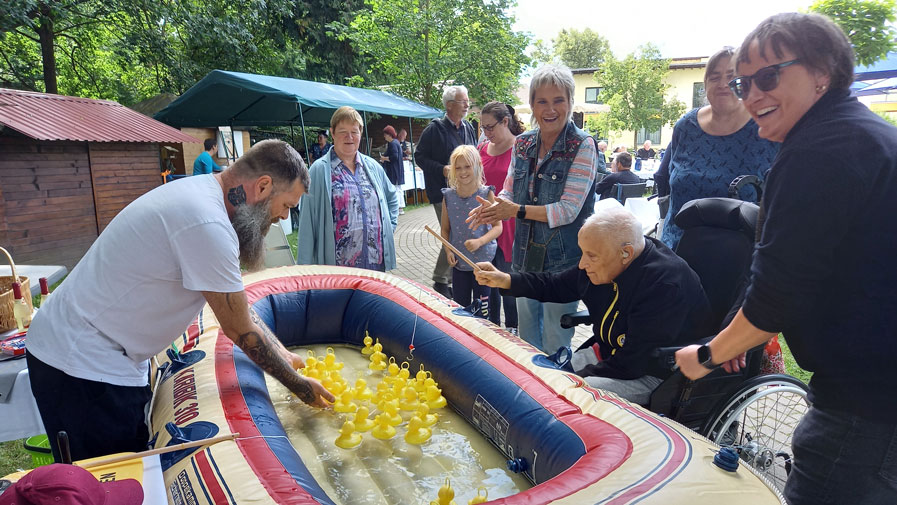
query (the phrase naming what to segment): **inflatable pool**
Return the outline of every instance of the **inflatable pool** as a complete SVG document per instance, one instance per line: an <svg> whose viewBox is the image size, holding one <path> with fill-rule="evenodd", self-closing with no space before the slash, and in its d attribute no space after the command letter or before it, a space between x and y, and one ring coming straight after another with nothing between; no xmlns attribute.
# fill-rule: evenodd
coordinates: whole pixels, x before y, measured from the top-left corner
<svg viewBox="0 0 897 505"><path fill-rule="evenodd" d="M485 321L451 313L458 307L420 285L388 274L335 267L294 266L268 270L244 278L248 300L286 346L339 343L361 346L366 331L380 340L387 355L406 356L413 344L413 357L434 374L450 406L477 428L534 486L528 490L489 503L623 504L628 503L751 504L784 503L779 494L742 463L734 473L723 470L712 463L717 447L698 434L603 391L590 388L575 375L539 367L532 360L540 351ZM151 417L155 448L227 433L239 433L238 440L164 455L162 462L169 503L222 503L336 504L313 477L287 438L275 412L261 370L224 336L208 307L175 344L181 352L159 354Z"/></svg>

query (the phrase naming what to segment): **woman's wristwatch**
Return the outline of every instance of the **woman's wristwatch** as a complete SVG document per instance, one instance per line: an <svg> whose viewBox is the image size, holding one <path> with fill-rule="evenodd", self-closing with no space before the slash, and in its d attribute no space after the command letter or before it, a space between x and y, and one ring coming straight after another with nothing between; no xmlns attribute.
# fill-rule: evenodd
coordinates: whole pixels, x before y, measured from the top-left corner
<svg viewBox="0 0 897 505"><path fill-rule="evenodd" d="M710 370L715 369L721 366L721 364L714 364L712 360L712 356L709 345L700 345L697 351L697 357L700 364L704 367Z"/></svg>
<svg viewBox="0 0 897 505"><path fill-rule="evenodd" d="M518 209L516 216L517 219L525 219L526 217L526 205L521 204Z"/></svg>

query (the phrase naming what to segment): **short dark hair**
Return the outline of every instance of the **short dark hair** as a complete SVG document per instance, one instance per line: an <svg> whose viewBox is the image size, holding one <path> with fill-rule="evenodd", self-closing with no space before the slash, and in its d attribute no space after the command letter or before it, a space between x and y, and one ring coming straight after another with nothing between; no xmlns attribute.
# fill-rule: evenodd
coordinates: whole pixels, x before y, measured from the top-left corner
<svg viewBox="0 0 897 505"><path fill-rule="evenodd" d="M524 129L522 124L516 114L516 112L513 107L504 103L497 101L493 101L488 103L481 109L481 113L492 115L497 121L501 122L504 118L508 118L508 128L513 135L516 136L523 133Z"/></svg>
<svg viewBox="0 0 897 505"><path fill-rule="evenodd" d="M749 63L748 50L753 41L757 41L760 54L766 55L767 47L779 58L783 57L783 50L787 49L808 68L829 76L831 89L846 90L854 80L854 54L852 46L841 28L827 17L818 14L788 13L780 13L772 16L763 21L747 36L738 50L736 64Z"/></svg>
<svg viewBox="0 0 897 505"><path fill-rule="evenodd" d="M216 139L212 138L207 138L209 139L205 139L203 143L205 151L209 151L217 144Z"/></svg>
<svg viewBox="0 0 897 505"><path fill-rule="evenodd" d="M319 131L317 135L317 137L321 137L321 136L325 137L325 140L328 136L327 133L324 131Z"/></svg>
<svg viewBox="0 0 897 505"><path fill-rule="evenodd" d="M632 156L627 152L617 153L616 161L618 166L621 166L627 169L631 167L632 163Z"/></svg>
<svg viewBox="0 0 897 505"><path fill-rule="evenodd" d="M297 151L284 141L273 139L268 139L257 143L231 165L228 171L242 178L255 179L263 175L269 175L276 186L290 186L298 179L306 190L308 190L310 182L307 166Z"/></svg>
<svg viewBox="0 0 897 505"><path fill-rule="evenodd" d="M705 68L703 80L706 83L709 74L714 71L722 59L727 58L731 58L735 52L735 48L729 46L725 46L710 57ZM725 72L721 72L725 77Z"/></svg>

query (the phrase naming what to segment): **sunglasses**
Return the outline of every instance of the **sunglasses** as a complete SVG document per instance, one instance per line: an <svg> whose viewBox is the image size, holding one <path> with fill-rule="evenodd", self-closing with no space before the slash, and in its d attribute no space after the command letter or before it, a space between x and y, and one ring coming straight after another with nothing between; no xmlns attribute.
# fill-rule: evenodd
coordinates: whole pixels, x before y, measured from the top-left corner
<svg viewBox="0 0 897 505"><path fill-rule="evenodd" d="M780 73L781 69L801 61L798 59L792 60L764 67L760 69L751 76L741 76L729 81L728 86L739 99L744 99L748 96L753 82L758 89L765 92L773 90L778 86Z"/></svg>

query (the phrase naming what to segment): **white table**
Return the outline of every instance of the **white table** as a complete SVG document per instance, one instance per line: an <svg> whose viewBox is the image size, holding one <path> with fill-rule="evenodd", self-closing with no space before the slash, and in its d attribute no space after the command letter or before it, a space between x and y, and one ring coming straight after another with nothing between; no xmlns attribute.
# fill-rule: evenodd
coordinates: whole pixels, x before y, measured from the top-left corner
<svg viewBox="0 0 897 505"><path fill-rule="evenodd" d="M40 289L39 278L46 277L50 286L51 286L63 278L67 274L67 270L65 266L53 265L39 265L17 264L16 269L18 275L28 277L32 296L40 294ZM11 267L8 265L0 265L0 276L11 276Z"/></svg>
<svg viewBox="0 0 897 505"><path fill-rule="evenodd" d="M406 159L403 163L404 167L404 184L400 187L404 191L408 191L416 189L425 189L425 184L423 172L420 170L415 170L411 162Z"/></svg>
<svg viewBox="0 0 897 505"><path fill-rule="evenodd" d="M0 397L0 437L0 441L15 440L45 433L31 389L28 370L25 363L25 358L18 359L0 362L0 377L10 378L15 377L13 386L8 394Z"/></svg>

